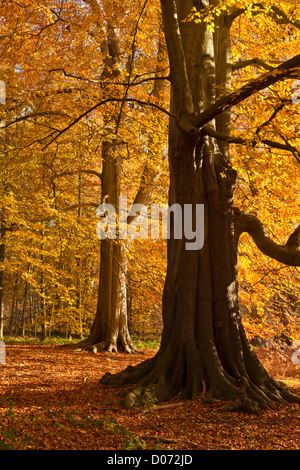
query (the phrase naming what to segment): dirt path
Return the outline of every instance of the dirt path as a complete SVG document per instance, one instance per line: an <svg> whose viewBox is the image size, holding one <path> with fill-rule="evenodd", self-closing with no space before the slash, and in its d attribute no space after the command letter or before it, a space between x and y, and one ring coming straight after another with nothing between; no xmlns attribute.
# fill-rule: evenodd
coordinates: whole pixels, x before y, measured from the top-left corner
<svg viewBox="0 0 300 470"><path fill-rule="evenodd" d="M110 389L98 383L100 377L107 371L114 372L152 356L155 352L147 349L142 356L114 355L103 353L78 352L75 348L49 345L23 344L7 344L6 365L0 365L0 449L69 450L165 449L195 450L199 449L218 450L234 449L239 450L257 449L270 450L291 450L300 449L300 405L293 405L272 411L265 411L259 417L245 413L230 413L222 411L224 404L204 405L201 397L194 402L186 401L181 406L156 410L151 407L151 413L146 413L141 409L125 410L121 408L118 390ZM292 349L287 347L281 350L260 350L259 354L268 369L278 378L284 379L295 392L300 394L300 369L291 362Z"/></svg>

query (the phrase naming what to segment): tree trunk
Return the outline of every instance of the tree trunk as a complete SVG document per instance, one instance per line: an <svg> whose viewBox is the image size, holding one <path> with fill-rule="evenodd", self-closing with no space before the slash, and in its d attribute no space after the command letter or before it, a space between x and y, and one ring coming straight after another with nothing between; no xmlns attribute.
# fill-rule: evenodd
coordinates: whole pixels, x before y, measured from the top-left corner
<svg viewBox="0 0 300 470"><path fill-rule="evenodd" d="M23 293L22 312L21 323L19 328L20 332L20 336L25 337L26 333L26 314L28 298L28 283L29 282L25 281L24 294Z"/></svg>
<svg viewBox="0 0 300 470"><path fill-rule="evenodd" d="M130 367L116 375L106 374L100 381L105 384L120 386L135 384L135 388L124 398L124 406L130 408L142 402L145 388L151 388L158 401L167 400L180 392L183 398L194 398L201 392L209 403L217 399L236 401L231 409L243 409L257 413L259 408L272 408L275 402L300 401L281 383L272 378L259 361L248 341L242 325L239 308L237 270L237 244L241 229L233 203L236 172L229 164L228 145L218 145L217 141L192 127L194 116L215 108L216 95L213 86L221 76L217 77L218 71L222 72L227 87L231 76L228 49L226 55L226 74L220 65L224 57L224 48L230 48L228 16L218 20L220 29L215 36L204 26L192 22L182 23L181 20L187 16L196 2L177 0L162 0L161 4L170 63L170 78L172 85L171 111L178 119L171 118L169 132L169 155L170 177L169 204L193 204L204 204L205 210L204 225L204 244L201 250L186 250L185 239L168 239L168 263L163 298L163 330L160 349L152 359L143 362L134 368ZM209 122L212 128L223 131L229 127L229 115L222 114L222 118Z"/></svg>
<svg viewBox="0 0 300 470"><path fill-rule="evenodd" d="M4 211L2 207L1 211L0 230L0 338L3 338L4 334L4 267L3 265L5 261L5 253L6 249L5 240L5 228L6 230L5 224Z"/></svg>
<svg viewBox="0 0 300 470"><path fill-rule="evenodd" d="M9 321L8 335L11 336L13 332L13 327L15 322L15 318L17 299L17 295L19 275L20 274L16 273L14 285L12 302L11 306L10 323Z"/></svg>
<svg viewBox="0 0 300 470"><path fill-rule="evenodd" d="M101 240L100 257L100 273L97 312L93 323L89 337L80 344L93 347L99 351L104 350L111 352L116 352L119 350L129 353L135 353L136 349L130 337L128 328L127 315L126 279L127 263L125 248L121 241L108 238ZM102 174L102 194L108 196L108 202L116 208L118 208L121 185L120 175L121 167L121 163L119 159L116 155L117 142L112 143L104 142L102 152L103 163Z"/></svg>
<svg viewBox="0 0 300 470"><path fill-rule="evenodd" d="M3 338L4 334L4 269L1 265L0 268L0 338ZM5 260L5 242L4 233L6 232L0 232L0 264L3 264Z"/></svg>
<svg viewBox="0 0 300 470"><path fill-rule="evenodd" d="M126 288L127 260L124 241L108 238L101 241L100 256L100 274L97 309L95 318L88 338L78 343L81 347L103 351L116 352L120 350L127 353L134 353L138 352L134 345L129 333L127 313L127 297ZM124 144L117 136L119 126L123 118L124 107L117 114L108 116L106 128L108 137L102 144L102 169L101 178L102 200L107 199L109 204L113 205L119 214L119 198L121 194L121 166L120 147ZM120 59L120 45L117 30L113 25L109 25L107 41L102 44L103 51L107 53L104 70L102 76L103 80L112 78L118 79L120 73L117 66ZM146 164L142 176L139 189L136 194L133 204L147 205L150 201L153 190L159 176L158 172L153 170L150 165ZM156 82L153 89L153 94L157 99L161 98L162 91L160 83ZM130 82L134 57L130 57L127 67ZM131 223L137 216L128 216L127 224ZM162 44L159 42L158 57L162 54ZM159 61L156 69L158 76Z"/></svg>

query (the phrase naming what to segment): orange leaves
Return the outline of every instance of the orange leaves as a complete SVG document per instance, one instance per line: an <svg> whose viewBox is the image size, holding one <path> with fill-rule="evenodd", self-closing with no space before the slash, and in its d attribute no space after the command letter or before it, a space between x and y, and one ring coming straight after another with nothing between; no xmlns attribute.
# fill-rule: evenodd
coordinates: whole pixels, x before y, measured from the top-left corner
<svg viewBox="0 0 300 470"><path fill-rule="evenodd" d="M285 80L257 94L233 109L232 115L234 126L246 137L256 139L256 147L238 148L231 146L232 161L239 169L238 183L236 191L236 204L244 210L258 215L267 228L268 234L274 241L284 244L298 222L300 205L299 194L300 172L296 157L291 153L269 148L261 143L264 138L283 143L289 143L299 149L299 132L298 127L300 107L292 103L292 90L293 80ZM299 335L299 318L296 313L299 284L299 275L296 269L284 267L262 256L247 236L241 238L239 264L240 292L241 303L245 306L244 321L249 335L258 334L264 337L273 338L277 331L285 331L295 338ZM266 13L247 17L242 14L232 26L233 61L257 58L274 67L281 61L298 53L300 33L299 29L291 23L297 19L298 6L291 2L271 2L262 3ZM257 63L234 72L234 86L238 87L264 71ZM250 314L255 309L255 315Z"/></svg>
<svg viewBox="0 0 300 470"><path fill-rule="evenodd" d="M182 402L181 406L157 409L150 407L151 413L143 413L143 407L128 411L121 409L119 391L99 384L99 378L108 370L113 373L140 362L141 355L113 355L106 353L94 354L68 347L61 348L52 344L26 344L7 344L7 364L1 367L1 387L5 396L0 402L0 449L29 450L104 450L117 451L123 448L142 448L137 445L143 442L147 449L170 451L170 447L187 451L200 450L281 450L298 448L297 432L299 419L299 409L298 405L272 410L265 410L260 417L245 413L235 413L223 412L224 402L213 405L203 403L203 397ZM282 380L299 393L299 373L291 360L291 348L257 351L265 367L277 378ZM143 359L152 358L154 351L143 350ZM168 405L177 404L171 400Z"/></svg>

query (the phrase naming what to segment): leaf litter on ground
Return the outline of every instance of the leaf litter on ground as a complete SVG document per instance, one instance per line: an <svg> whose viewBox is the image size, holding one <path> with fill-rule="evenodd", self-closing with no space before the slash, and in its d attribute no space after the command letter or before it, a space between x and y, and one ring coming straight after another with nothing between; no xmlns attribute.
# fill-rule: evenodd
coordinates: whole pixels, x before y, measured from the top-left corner
<svg viewBox="0 0 300 470"><path fill-rule="evenodd" d="M7 345L6 364L0 365L1 384L0 393L0 449L29 450L113 450L128 449L235 450L300 450L300 405L294 404L262 412L260 416L244 412L224 412L225 403L205 404L202 396L193 401L187 400L181 402L177 397L165 404L157 404L149 398L148 408L135 408L131 410L124 410L121 405L120 390L99 384L99 379L108 371L113 373L152 357L156 350L144 349L142 355L112 354L104 352L96 354L85 351L79 351L73 346L62 346L50 344L13 343ZM300 394L300 369L291 360L292 349L288 346L256 349L258 354L266 368L277 378L284 381L296 393Z"/></svg>

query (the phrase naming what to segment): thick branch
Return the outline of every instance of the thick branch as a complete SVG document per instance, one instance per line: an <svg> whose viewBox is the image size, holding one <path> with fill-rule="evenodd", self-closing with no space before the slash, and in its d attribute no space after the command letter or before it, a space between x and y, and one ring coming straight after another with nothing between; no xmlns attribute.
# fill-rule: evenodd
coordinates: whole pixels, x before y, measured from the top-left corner
<svg viewBox="0 0 300 470"><path fill-rule="evenodd" d="M285 246L286 246L290 249L298 249L299 251L300 243L300 224L290 236Z"/></svg>
<svg viewBox="0 0 300 470"><path fill-rule="evenodd" d="M271 240L268 235L265 228L259 219L253 215L243 212L238 209L235 209L235 223L237 238L244 232L248 232L261 252L267 256L289 266L300 266L300 224L289 238L285 245L280 245Z"/></svg>
<svg viewBox="0 0 300 470"><path fill-rule="evenodd" d="M70 211L73 210L84 207L92 207L97 208L99 207L99 203L91 202L84 202L76 204L67 207L61 210L64 212Z"/></svg>
<svg viewBox="0 0 300 470"><path fill-rule="evenodd" d="M287 15L278 7L274 5L273 5L270 11L270 15L274 21L275 21L280 24L290 24L294 26L299 29L300 29L300 21L291 19L289 19Z"/></svg>
<svg viewBox="0 0 300 470"><path fill-rule="evenodd" d="M183 45L178 18L177 9L175 0L161 0L161 5L164 28L165 35L170 65L170 80L173 86L176 90L175 98L176 100L176 109L179 115L192 111L192 98L189 85L189 82Z"/></svg>
<svg viewBox="0 0 300 470"><path fill-rule="evenodd" d="M60 177L76 175L77 174L89 174L97 176L101 181L101 177L102 179L101 173L100 173L95 170L91 170L85 169L87 170L76 170L66 171L56 174L55 173L52 177L51 175L51 179L55 179Z"/></svg>
<svg viewBox="0 0 300 470"><path fill-rule="evenodd" d="M278 7L274 5L268 9L261 3L253 3L251 7L253 15L257 15L261 13L265 13L269 16L278 24L290 24L299 29L300 29L300 21L289 18L283 10ZM247 11L247 8L232 7L229 16L229 20L232 22L241 15Z"/></svg>
<svg viewBox="0 0 300 470"><path fill-rule="evenodd" d="M146 207L149 203L154 189L160 176L160 173L156 171L150 166L146 164L143 172L139 188L136 194L133 204L140 204ZM140 214L137 213L133 214L129 213L127 220L128 225Z"/></svg>
<svg viewBox="0 0 300 470"><path fill-rule="evenodd" d="M231 136L214 130L214 128L208 125L203 128L202 131L203 135L208 135L218 140L222 140L229 143L243 145L249 145L255 147L260 143L269 147L290 152L295 156L296 160L300 163L300 153L298 149L287 142L284 144L268 139L245 139L241 137L237 136Z"/></svg>
<svg viewBox="0 0 300 470"><path fill-rule="evenodd" d="M260 59L256 57L251 59L245 60L241 60L232 65L232 71L236 71L249 66L254 65L265 69L270 71L274 70L274 67L268 64Z"/></svg>
<svg viewBox="0 0 300 470"><path fill-rule="evenodd" d="M300 53L298 55L276 67L272 71L262 75L256 79L253 80L234 92L217 100L215 104L203 111L200 115L197 116L189 115L189 122L183 130L187 132L197 132L199 129L212 120L221 113L245 100L257 92L262 90L272 85L281 80L299 77L300 71Z"/></svg>

